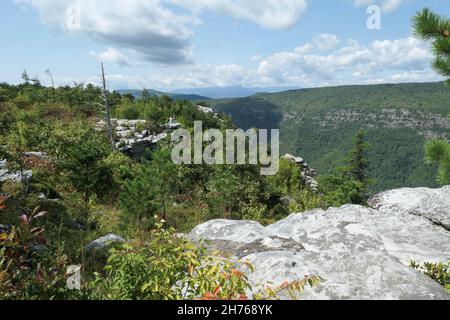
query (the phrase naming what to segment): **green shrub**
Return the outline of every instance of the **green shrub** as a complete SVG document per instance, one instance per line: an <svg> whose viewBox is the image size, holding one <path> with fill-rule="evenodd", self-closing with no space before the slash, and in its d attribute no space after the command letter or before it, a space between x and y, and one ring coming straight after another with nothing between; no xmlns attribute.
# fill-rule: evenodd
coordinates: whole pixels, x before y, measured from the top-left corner
<svg viewBox="0 0 450 320"><path fill-rule="evenodd" d="M442 263L431 263L427 262L422 266L413 261L411 263L411 267L423 273L440 284L450 293L450 262L446 264Z"/></svg>
<svg viewBox="0 0 450 320"><path fill-rule="evenodd" d="M157 224L157 229L152 232L149 239L133 243L127 243L116 249L111 250L104 276L97 273L97 279L89 285L91 298L106 300L177 300L196 299L209 296L212 292L216 294L222 299L232 300L242 298L250 287L247 278L235 268L234 264L224 259L208 255L204 247L190 243L186 240L177 238L173 229L167 230L163 229L162 224Z"/></svg>
<svg viewBox="0 0 450 320"><path fill-rule="evenodd" d="M426 161L428 164L432 164L437 163L439 166L437 181L442 185L450 184L450 145L447 141L443 140L433 140L426 143L425 147Z"/></svg>

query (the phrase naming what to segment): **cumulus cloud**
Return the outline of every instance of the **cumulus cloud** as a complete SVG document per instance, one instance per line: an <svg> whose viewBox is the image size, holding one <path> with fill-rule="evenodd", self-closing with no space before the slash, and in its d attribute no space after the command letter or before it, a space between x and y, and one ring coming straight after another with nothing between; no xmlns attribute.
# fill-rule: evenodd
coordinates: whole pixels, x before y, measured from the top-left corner
<svg viewBox="0 0 450 320"><path fill-rule="evenodd" d="M321 50L329 50L333 49L338 45L340 41L336 35L330 34L319 34L313 39L315 46L319 48Z"/></svg>
<svg viewBox="0 0 450 320"><path fill-rule="evenodd" d="M392 12L399 8L402 4L406 2L412 0L354 0L354 4L357 6L366 6L374 4L379 5L381 6L384 12Z"/></svg>
<svg viewBox="0 0 450 320"><path fill-rule="evenodd" d="M129 67L136 66L136 63L132 61L120 51L114 48L110 47L104 52L96 52L92 51L90 52L90 56L97 60L97 61L106 63L107 64L114 65L122 67Z"/></svg>
<svg viewBox="0 0 450 320"><path fill-rule="evenodd" d="M279 29L295 24L307 8L307 0L127 0L14 0L19 5L36 9L43 22L66 32L86 35L99 42L104 43L107 50L103 52L89 52L92 57L110 64L126 67L136 65L124 52L139 60L149 61L157 63L149 76L110 75L110 80L115 88L126 87L140 88L145 87L168 90L187 88L219 86L238 86L257 87L286 85L303 87L353 83L404 81L437 79L429 65L433 57L427 45L412 37L393 40L374 41L366 45L354 40L343 40L332 34L318 34L310 41L299 45L290 51L276 52L267 56L257 55L248 58L249 65L230 64L206 65L193 62L192 27L200 21L201 14L206 11L252 22L266 28ZM355 5L381 4L386 11L394 10L407 0L353 0ZM179 64L174 72L165 67ZM72 16L79 12L79 22Z"/></svg>
<svg viewBox="0 0 450 320"><path fill-rule="evenodd" d="M214 65L206 64L195 64L185 66L172 72L166 69L152 72L146 75L107 74L107 79L111 88L116 89L129 89L150 88L165 91L171 91L175 89L188 88L221 87L225 87L243 84L249 75L250 70L241 65L229 64ZM87 79L77 79L77 82L85 82L98 84L98 79L94 77Z"/></svg>
<svg viewBox="0 0 450 320"><path fill-rule="evenodd" d="M113 47L135 51L140 60L149 61L167 65L192 63L193 47L191 40L193 35L192 26L200 23L200 15L203 11L207 11L253 22L264 27L277 29L291 26L299 19L307 7L306 0L155 0L14 0L19 6L35 8L38 12L43 23L57 27L67 33L77 33L87 35L93 39ZM169 9L168 4L176 5L183 10ZM108 56L114 55L109 51ZM126 62L122 59L122 65Z"/></svg>
<svg viewBox="0 0 450 320"><path fill-rule="evenodd" d="M350 40L329 54L321 54L317 52L307 52L296 49L293 51L276 53L262 59L258 65L257 73L266 78L270 78L274 81L289 84L296 81L304 81L306 85L334 84L343 81L355 83L378 75L393 79L392 74L396 74L398 80L403 74L406 81L413 74L422 73L426 70L429 74L433 74L429 67L433 56L426 44L412 37L394 40L374 41L365 46L354 40Z"/></svg>
<svg viewBox="0 0 450 320"><path fill-rule="evenodd" d="M251 57L248 65L231 64L213 65L194 64L186 66L171 73L166 70L154 72L147 76L136 76L112 75L109 80L114 88L141 88L145 87L168 91L183 88L223 87L230 86L258 87L281 86L314 87L336 85L442 80L432 71L430 66L433 56L427 44L412 37L391 40L373 41L366 45L354 40L341 40L335 48L328 51L322 51L317 45L314 37L310 42L300 45L291 51L279 52L265 56L260 55Z"/></svg>
<svg viewBox="0 0 450 320"><path fill-rule="evenodd" d="M43 22L57 27L67 32L85 34L98 41L117 47L135 50L142 60L146 60L164 64L189 63L192 53L192 47L190 40L192 33L189 27L195 20L190 16L177 14L165 8L160 0L143 1L139 0L130 0L126 1L118 0L15 0L20 6L30 6L38 11Z"/></svg>
<svg viewBox="0 0 450 320"><path fill-rule="evenodd" d="M307 1L305 0L219 0L168 0L171 2L195 12L209 11L253 22L263 27L275 29L279 29L289 27L296 23L305 11L307 7Z"/></svg>

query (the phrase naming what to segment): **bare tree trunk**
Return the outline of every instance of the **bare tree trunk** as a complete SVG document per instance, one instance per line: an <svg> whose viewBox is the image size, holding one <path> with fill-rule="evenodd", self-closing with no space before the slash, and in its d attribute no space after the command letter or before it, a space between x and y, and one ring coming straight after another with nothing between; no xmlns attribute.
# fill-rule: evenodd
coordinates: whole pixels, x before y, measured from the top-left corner
<svg viewBox="0 0 450 320"><path fill-rule="evenodd" d="M116 147L115 142L113 136L111 121L110 112L110 107L108 99L107 91L106 86L106 81L105 76L104 67L103 63L101 63L102 75L102 82L103 92L102 97L104 101L104 105L105 111L104 111L106 123L107 123L108 137L112 146L113 153L114 152L116 151Z"/></svg>
<svg viewBox="0 0 450 320"><path fill-rule="evenodd" d="M50 70L51 69L48 69L44 72L46 72L50 79L52 84L52 88L53 98L56 103L56 89L53 77L53 75Z"/></svg>

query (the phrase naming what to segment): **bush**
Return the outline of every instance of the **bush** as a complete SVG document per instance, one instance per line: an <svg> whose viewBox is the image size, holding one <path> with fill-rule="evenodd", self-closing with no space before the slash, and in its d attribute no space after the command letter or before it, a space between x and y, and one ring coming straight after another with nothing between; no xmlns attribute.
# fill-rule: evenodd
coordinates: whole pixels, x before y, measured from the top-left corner
<svg viewBox="0 0 450 320"><path fill-rule="evenodd" d="M178 300L195 299L216 296L221 299L232 300L245 298L246 290L251 289L246 276L236 269L232 263L224 259L207 255L206 249L177 237L174 229L164 230L162 224L157 224L157 229L152 232L150 238L140 242L124 244L117 249L112 249L104 275L97 274L97 279L88 285L90 297L94 299L111 300Z"/></svg>
<svg viewBox="0 0 450 320"><path fill-rule="evenodd" d="M136 106L135 104L131 104L130 102L124 102L118 106L115 112L116 116L121 119L135 120L140 118L140 114L139 110Z"/></svg>
<svg viewBox="0 0 450 320"><path fill-rule="evenodd" d="M47 240L43 235L45 230L39 222L47 213L35 209L24 214L19 217L19 224L16 226L12 226L7 230L0 230L0 300L15 300L19 299L42 300L60 299L73 298L73 294L66 289L66 280L65 275L68 258L67 256L58 251L53 252L47 248L42 250L37 248L47 245Z"/></svg>
<svg viewBox="0 0 450 320"><path fill-rule="evenodd" d="M95 195L100 197L110 194L114 191L114 188L105 188L105 186L114 186L111 169L106 165L105 160L111 152L107 139L92 128L85 126L80 123L78 123L65 130L56 130L52 138L52 142L54 146L54 152L57 159L57 168L71 187L83 194L86 209L91 196Z"/></svg>
<svg viewBox="0 0 450 320"><path fill-rule="evenodd" d="M413 261L411 263L411 267L423 273L440 284L450 293L450 262L446 264L440 263L426 263L422 266Z"/></svg>

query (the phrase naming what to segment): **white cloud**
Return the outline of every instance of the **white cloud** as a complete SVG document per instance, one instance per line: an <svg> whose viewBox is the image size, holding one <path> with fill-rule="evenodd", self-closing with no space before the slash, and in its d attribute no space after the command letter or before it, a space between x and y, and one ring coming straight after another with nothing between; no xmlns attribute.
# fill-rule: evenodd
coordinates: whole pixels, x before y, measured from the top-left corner
<svg viewBox="0 0 450 320"><path fill-rule="evenodd" d="M434 75L429 66L433 57L431 52L426 44L414 38L410 37L394 40L374 41L365 46L354 40L349 40L343 45L329 54L293 51L276 53L262 59L256 72L263 77L271 79L275 82L279 82L290 85L296 81L303 81L305 85L320 85L337 84L342 82L357 83L378 76L394 80L393 75L426 73Z"/></svg>
<svg viewBox="0 0 450 320"><path fill-rule="evenodd" d="M318 34L309 42L301 44L291 51L277 52L266 56L258 55L248 58L249 64L245 66L237 64L204 65L192 62L193 47L191 41L193 35L192 26L198 23L202 12L207 11L249 21L268 28L279 28L291 26L301 17L307 6L307 0L126 0L14 0L21 6L36 8L43 22L67 32L79 33L105 44L108 49L104 52L90 52L91 57L109 64L127 67L137 64L123 53L128 52L137 59L158 63L149 76L110 75L110 82L115 88L124 87L140 88L144 87L166 90L185 88L220 86L238 86L257 87L286 85L303 87L358 83L440 79L430 69L432 54L426 44L412 37L393 40L374 41L365 45L353 40L342 40L332 34ZM382 4L386 10L393 10L406 0L353 0L355 5ZM67 8L76 4L80 10L80 28L75 30L67 28L68 16ZM181 64L175 71L158 65ZM172 10L167 9L170 2Z"/></svg>
<svg viewBox="0 0 450 320"><path fill-rule="evenodd" d="M354 0L354 5L357 6L368 6L373 4L380 5L382 8L384 12L392 12L398 9L404 3L412 0Z"/></svg>
<svg viewBox="0 0 450 320"><path fill-rule="evenodd" d="M136 66L136 63L132 61L120 51L114 48L110 47L104 52L99 52L99 53L91 51L90 53L91 57L95 58L96 60L100 62L104 62L106 64L114 65L122 67L129 67Z"/></svg>
<svg viewBox="0 0 450 320"><path fill-rule="evenodd" d="M310 42L299 46L291 51L280 52L265 56L256 56L250 59L254 62L245 66L236 64L207 65L201 64L186 65L172 70L165 68L153 71L148 75L109 75L108 80L112 88L149 88L167 91L183 88L223 87L230 86L258 87L281 86L314 87L350 84L368 84L373 83L437 81L443 79L434 73L430 66L433 56L428 46L424 43L412 37L393 40L374 41L366 45L352 39L343 41L334 49L325 53L314 44L314 39ZM97 83L97 78L83 80L90 82Z"/></svg>
<svg viewBox="0 0 450 320"><path fill-rule="evenodd" d="M306 10L307 6L307 0L221 0L167 0L171 2L195 12L209 11L228 16L253 22L263 27L275 29L279 29L289 27L297 22Z"/></svg>
<svg viewBox="0 0 450 320"><path fill-rule="evenodd" d="M148 0L13 0L22 7L30 7L37 10L43 23L56 27L68 33L84 34L95 40L115 48L131 50L135 51L140 60L149 61L167 65L192 63L193 47L191 40L193 35L192 26L200 23L200 15L204 10L249 21L264 27L277 29L291 26L298 21L307 6L306 0ZM172 10L168 8L168 3L178 5L185 10Z"/></svg>
<svg viewBox="0 0 450 320"><path fill-rule="evenodd" d="M426 44L412 37L393 40L374 41L364 45L352 39L340 42L338 46L330 51L321 51L316 45L314 39L310 42L299 46L291 51L280 52L265 56L256 56L249 59L254 62L244 66L236 64L209 65L195 64L186 66L171 71L164 69L153 72L147 76L136 76L114 75L109 77L109 81L114 88L152 88L167 91L183 88L193 88L237 86L254 87L285 86L310 87L351 84L359 84L442 80L432 70L430 66L433 55Z"/></svg>
<svg viewBox="0 0 450 320"><path fill-rule="evenodd" d="M130 89L150 88L165 91L171 91L175 89L186 88L222 87L233 86L237 84L243 84L245 79L249 76L249 70L242 66L233 64L213 65L196 65L183 66L182 70L178 69L172 73L166 69L158 72L152 72L146 75L107 74L107 79L111 88ZM78 79L78 81L98 84L98 79L93 77L88 79Z"/></svg>
<svg viewBox="0 0 450 320"><path fill-rule="evenodd" d="M20 6L30 6L38 11L43 22L61 29L66 32L85 34L97 41L116 47L134 50L144 60L165 64L185 63L190 61L192 53L190 38L193 34L189 26L197 21L192 16L177 14L165 8L160 0L143 1L137 0L15 0Z"/></svg>
<svg viewBox="0 0 450 320"><path fill-rule="evenodd" d="M330 34L320 34L313 38L315 46L324 51L333 49L338 45L340 41L336 35Z"/></svg>

